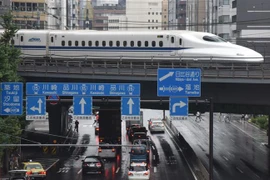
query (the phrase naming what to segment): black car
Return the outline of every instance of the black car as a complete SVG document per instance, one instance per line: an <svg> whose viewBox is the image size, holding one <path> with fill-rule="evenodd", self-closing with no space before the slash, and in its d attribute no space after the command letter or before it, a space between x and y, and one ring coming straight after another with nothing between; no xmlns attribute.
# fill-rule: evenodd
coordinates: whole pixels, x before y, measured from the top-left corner
<svg viewBox="0 0 270 180"><path fill-rule="evenodd" d="M86 156L84 160L82 160L82 174L104 174L105 170L105 164L101 157L99 156Z"/></svg>

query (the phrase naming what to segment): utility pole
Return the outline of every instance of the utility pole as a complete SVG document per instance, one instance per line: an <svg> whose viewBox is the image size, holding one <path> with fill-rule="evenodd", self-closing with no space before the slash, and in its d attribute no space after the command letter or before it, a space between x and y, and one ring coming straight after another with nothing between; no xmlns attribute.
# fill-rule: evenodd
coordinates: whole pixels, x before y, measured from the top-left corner
<svg viewBox="0 0 270 180"><path fill-rule="evenodd" d="M37 10L37 29L40 29L40 12L38 7Z"/></svg>
<svg viewBox="0 0 270 180"><path fill-rule="evenodd" d="M68 0L66 0L66 30L69 26L68 25Z"/></svg>

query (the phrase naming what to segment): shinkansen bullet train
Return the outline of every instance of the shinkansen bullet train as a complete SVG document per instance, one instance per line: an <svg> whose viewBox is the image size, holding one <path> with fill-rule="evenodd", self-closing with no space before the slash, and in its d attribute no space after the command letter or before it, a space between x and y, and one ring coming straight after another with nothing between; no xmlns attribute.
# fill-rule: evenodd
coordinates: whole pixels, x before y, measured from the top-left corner
<svg viewBox="0 0 270 180"><path fill-rule="evenodd" d="M75 59L76 58L102 57L108 59L115 57L128 57L138 59L147 59L149 58L167 60L166 59L184 59L191 56L193 60L231 61L242 62L263 62L264 60L263 56L257 52L251 49L230 43L215 35L203 32L185 31L100 31L78 30L65 31L59 30L19 30L16 34L11 43L20 48L24 57L43 57Z"/></svg>

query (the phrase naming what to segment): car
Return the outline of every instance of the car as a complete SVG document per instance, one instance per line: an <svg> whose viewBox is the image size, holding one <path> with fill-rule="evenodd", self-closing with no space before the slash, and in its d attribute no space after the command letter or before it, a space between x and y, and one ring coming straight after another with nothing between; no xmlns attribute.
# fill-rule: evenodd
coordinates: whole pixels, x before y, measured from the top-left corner
<svg viewBox="0 0 270 180"><path fill-rule="evenodd" d="M34 162L31 160L28 162L23 162L22 164L22 168L23 170L27 170L26 174L30 177L36 179L44 179L42 180L46 179L46 172L43 167L39 162Z"/></svg>
<svg viewBox="0 0 270 180"><path fill-rule="evenodd" d="M148 137L146 133L144 132L135 132L132 137L132 140L131 140L133 144L134 140L139 139L148 139Z"/></svg>
<svg viewBox="0 0 270 180"><path fill-rule="evenodd" d="M8 173L9 179L7 180L29 180L32 178L27 174L27 170L10 170Z"/></svg>
<svg viewBox="0 0 270 180"><path fill-rule="evenodd" d="M99 133L99 123L96 123L95 126L95 135L98 135Z"/></svg>
<svg viewBox="0 0 270 180"><path fill-rule="evenodd" d="M145 127L141 126L139 127L135 127L131 128L129 135L129 140L132 141L133 137L135 132L142 132L147 133L147 129Z"/></svg>
<svg viewBox="0 0 270 180"><path fill-rule="evenodd" d="M104 174L105 170L105 164L101 157L99 156L86 156L82 161L82 174L85 175L89 173L90 174Z"/></svg>
<svg viewBox="0 0 270 180"><path fill-rule="evenodd" d="M160 119L150 119L149 122L148 126L150 133L157 132L163 132L164 134L165 130L165 129L163 121Z"/></svg>
<svg viewBox="0 0 270 180"><path fill-rule="evenodd" d="M143 162L137 162L139 163L134 162L132 164L131 162L128 172L128 179L131 180L149 180L150 178L150 171L147 163Z"/></svg>
<svg viewBox="0 0 270 180"><path fill-rule="evenodd" d="M116 148L112 146L109 145L114 143L110 143L98 142L100 143L98 144L103 146L99 146L98 151L98 155L102 158L109 158L107 159L111 158L113 159L117 158L117 148Z"/></svg>
<svg viewBox="0 0 270 180"><path fill-rule="evenodd" d="M142 145L138 146L133 146L131 149L130 154L129 152L130 156L130 160L131 164L133 162L149 162L149 157L147 151L147 147L145 145Z"/></svg>
<svg viewBox="0 0 270 180"><path fill-rule="evenodd" d="M147 150L148 155L149 154L151 149L151 143L149 139L136 139L133 141L133 145L145 145Z"/></svg>

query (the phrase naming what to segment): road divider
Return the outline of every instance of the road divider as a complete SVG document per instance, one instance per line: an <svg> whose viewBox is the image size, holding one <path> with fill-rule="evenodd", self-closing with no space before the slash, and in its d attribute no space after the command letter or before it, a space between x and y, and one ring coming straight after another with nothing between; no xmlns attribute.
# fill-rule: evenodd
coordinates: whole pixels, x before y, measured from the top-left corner
<svg viewBox="0 0 270 180"><path fill-rule="evenodd" d="M197 156L193 149L192 148L173 124L172 123L170 120L165 120L164 123L168 132L176 146L178 147L180 151L188 165L193 175L196 180L208 180L209 178L209 174L207 170L204 166L201 161Z"/></svg>

